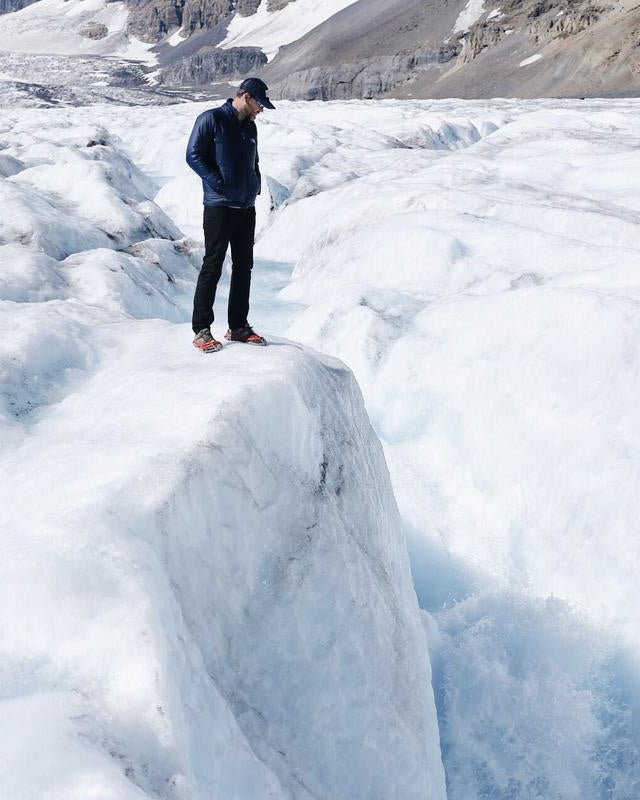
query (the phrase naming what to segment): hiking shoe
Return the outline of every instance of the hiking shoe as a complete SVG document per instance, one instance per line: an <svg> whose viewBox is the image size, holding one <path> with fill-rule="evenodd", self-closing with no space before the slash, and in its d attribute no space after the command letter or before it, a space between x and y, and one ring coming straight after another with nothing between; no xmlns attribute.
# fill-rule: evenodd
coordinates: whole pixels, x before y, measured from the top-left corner
<svg viewBox="0 0 640 800"><path fill-rule="evenodd" d="M214 352L222 349L222 344L213 337L209 328L206 328L199 331L193 340L193 345L199 350L204 353Z"/></svg>
<svg viewBox="0 0 640 800"><path fill-rule="evenodd" d="M226 340L233 341L263 346L267 344L266 340L261 336L255 333L251 326L247 324L244 327L232 330L230 328L225 335Z"/></svg>

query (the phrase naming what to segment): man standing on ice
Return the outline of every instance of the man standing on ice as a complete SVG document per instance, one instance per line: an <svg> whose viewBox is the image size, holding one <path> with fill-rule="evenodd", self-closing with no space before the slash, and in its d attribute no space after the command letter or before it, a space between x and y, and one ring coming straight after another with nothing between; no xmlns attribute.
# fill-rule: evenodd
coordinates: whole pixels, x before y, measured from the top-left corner
<svg viewBox="0 0 640 800"><path fill-rule="evenodd" d="M229 296L227 339L257 345L266 345L265 339L254 332L247 321L252 267L255 225L255 199L261 188L255 119L265 108L274 109L267 95L268 86L259 78L248 78L242 82L234 99L229 99L221 106L204 112L197 118L187 146L186 162L202 178L204 194L204 223L205 253L195 292L192 325L195 336L193 343L196 348L205 353L218 351L223 347L211 334L210 327L214 319L213 304L227 249L231 244L232 272Z"/></svg>

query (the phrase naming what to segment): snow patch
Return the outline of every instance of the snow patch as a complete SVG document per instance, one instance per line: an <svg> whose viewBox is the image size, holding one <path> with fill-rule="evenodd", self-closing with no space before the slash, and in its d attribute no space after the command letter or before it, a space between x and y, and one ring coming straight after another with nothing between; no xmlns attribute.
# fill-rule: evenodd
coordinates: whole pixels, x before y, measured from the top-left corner
<svg viewBox="0 0 640 800"><path fill-rule="evenodd" d="M262 0L255 14L248 16L243 16L238 13L233 17L227 31L227 37L217 46L225 48L244 46L261 47L270 62L281 47L297 40L329 18L356 2L356 0L297 0L279 10L271 12L267 10L267 0Z"/></svg>
<svg viewBox="0 0 640 800"><path fill-rule="evenodd" d="M461 32L467 32L477 20L481 17L484 12L484 0L470 0L460 13L452 29L452 33Z"/></svg>
<svg viewBox="0 0 640 800"><path fill-rule="evenodd" d="M185 41L185 36L182 28L178 29L180 30L175 31L172 35L168 37L166 41L170 46L174 47L179 45Z"/></svg>
<svg viewBox="0 0 640 800"><path fill-rule="evenodd" d="M534 63L538 61L544 57L540 54L536 54L520 62L519 66L521 67L529 65Z"/></svg>

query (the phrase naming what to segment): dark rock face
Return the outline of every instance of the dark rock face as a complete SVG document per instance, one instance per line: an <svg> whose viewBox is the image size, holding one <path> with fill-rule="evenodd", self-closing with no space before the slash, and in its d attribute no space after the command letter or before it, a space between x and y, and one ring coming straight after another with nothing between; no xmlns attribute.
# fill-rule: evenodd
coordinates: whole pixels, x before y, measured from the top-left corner
<svg viewBox="0 0 640 800"><path fill-rule="evenodd" d="M20 10L32 4L38 0L0 0L0 14L3 14L11 12Z"/></svg>
<svg viewBox="0 0 640 800"><path fill-rule="evenodd" d="M590 4L572 8L571 3L565 13L561 16L551 16L548 12L552 11L552 8L546 9L539 15L531 17L532 23L529 28L539 42L559 38L566 38L582 32L599 21L604 15L613 10L613 5ZM540 15L540 19L535 18Z"/></svg>
<svg viewBox="0 0 640 800"><path fill-rule="evenodd" d="M95 40L99 40L105 38L109 32L107 27L103 24L95 22L89 23L79 30L80 35Z"/></svg>
<svg viewBox="0 0 640 800"><path fill-rule="evenodd" d="M280 10L296 0L267 0L267 10L271 12Z"/></svg>
<svg viewBox="0 0 640 800"><path fill-rule="evenodd" d="M242 16L251 16L256 12L262 0L208 0L125 0L131 9L128 25L128 32L145 42L157 42L172 32L182 27L187 37L202 30L210 29L231 16L235 11ZM296 0L268 0L268 10L277 10ZM26 3L30 0L0 0L0 4L5 3Z"/></svg>
<svg viewBox="0 0 640 800"><path fill-rule="evenodd" d="M182 28L187 36L196 32L212 28L231 14L233 10L233 0L125 0L131 8L128 24L128 32L145 42L157 42L176 30ZM243 2L243 7L255 2L255 0L239 0L238 7ZM256 13L254 8L250 13Z"/></svg>
<svg viewBox="0 0 640 800"><path fill-rule="evenodd" d="M143 70L136 65L124 65L117 68L112 72L109 85L125 88L130 88L141 87L147 85L147 80Z"/></svg>
<svg viewBox="0 0 640 800"><path fill-rule="evenodd" d="M255 14L260 4L260 0L238 0L236 5L236 9L238 13L242 16L250 16Z"/></svg>
<svg viewBox="0 0 640 800"><path fill-rule="evenodd" d="M187 35L194 33L200 30L212 28L231 14L233 7L232 0L183 0L184 4L182 21L183 29Z"/></svg>
<svg viewBox="0 0 640 800"><path fill-rule="evenodd" d="M368 99L378 96L410 81L421 68L432 65L447 63L456 57L457 50L456 46L445 46L439 50L419 49L413 52L391 56L382 56L363 63L343 64L335 67L331 66L317 67L294 73L271 87L270 96L295 100L326 100L364 98Z"/></svg>
<svg viewBox="0 0 640 800"><path fill-rule="evenodd" d="M140 40L148 43L157 42L168 34L182 27L184 0L126 0L130 8L130 13L127 26L127 31Z"/></svg>
<svg viewBox="0 0 640 800"><path fill-rule="evenodd" d="M243 77L248 73L254 72L267 63L266 55L258 48L243 47L224 49L209 47L203 47L193 56L186 58L162 71L160 78L161 83L166 85L189 86L198 86L217 81L228 80Z"/></svg>

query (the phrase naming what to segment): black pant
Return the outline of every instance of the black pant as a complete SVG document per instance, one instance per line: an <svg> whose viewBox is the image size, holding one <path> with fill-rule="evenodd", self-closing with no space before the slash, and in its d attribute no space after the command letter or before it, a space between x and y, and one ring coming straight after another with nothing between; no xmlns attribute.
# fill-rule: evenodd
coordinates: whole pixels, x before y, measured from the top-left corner
<svg viewBox="0 0 640 800"><path fill-rule="evenodd" d="M194 333L210 326L214 319L213 306L217 287L228 246L231 245L232 269L228 308L228 324L231 329L240 328L247 324L255 229L255 208L237 209L221 206L204 206L204 221L205 253L195 292L192 325Z"/></svg>

